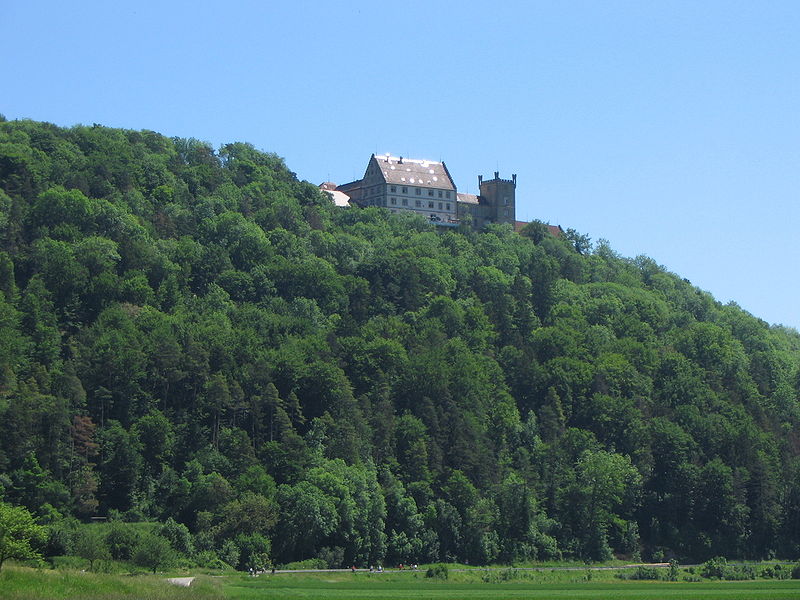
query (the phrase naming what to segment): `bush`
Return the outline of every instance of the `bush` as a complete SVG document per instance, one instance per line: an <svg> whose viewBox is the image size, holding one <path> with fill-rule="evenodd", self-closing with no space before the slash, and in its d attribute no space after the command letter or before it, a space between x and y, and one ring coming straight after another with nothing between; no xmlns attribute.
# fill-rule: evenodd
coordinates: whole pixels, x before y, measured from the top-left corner
<svg viewBox="0 0 800 600"><path fill-rule="evenodd" d="M66 521L62 521L48 526L48 536L44 551L45 556L49 557L71 555L77 528L75 522Z"/></svg>
<svg viewBox="0 0 800 600"><path fill-rule="evenodd" d="M322 569L328 568L326 562L322 559L316 558L299 561L291 562L280 566L280 569L285 570L299 570Z"/></svg>
<svg viewBox="0 0 800 600"><path fill-rule="evenodd" d="M344 562L344 554L345 556L344 548L337 546L331 547L333 548L322 547L318 553L317 558L325 562L327 568L339 568L343 566Z"/></svg>
<svg viewBox="0 0 800 600"><path fill-rule="evenodd" d="M448 579L449 571L447 565L440 563L429 568L426 572L426 578Z"/></svg>
<svg viewBox="0 0 800 600"><path fill-rule="evenodd" d="M238 566L240 555L240 549L233 540L225 540L217 553L220 559L224 562L234 567L234 570Z"/></svg>
<svg viewBox="0 0 800 600"><path fill-rule="evenodd" d="M110 524L106 533L106 542L112 558L116 560L128 560L132 558L134 550L139 542L139 534L128 524L118 521L113 521Z"/></svg>
<svg viewBox="0 0 800 600"><path fill-rule="evenodd" d="M791 578L794 579L800 579L800 562L798 562L792 567L791 574Z"/></svg>
<svg viewBox="0 0 800 600"><path fill-rule="evenodd" d="M238 566L239 570L244 570L263 571L272 565L269 556L271 548L270 539L256 533L248 535L240 534L235 538L235 542L240 550L239 562Z"/></svg>
<svg viewBox="0 0 800 600"><path fill-rule="evenodd" d="M746 565L739 567L735 567L729 566L724 575L724 579L727 580L736 581L751 580L756 578L756 574L754 568L748 565Z"/></svg>
<svg viewBox="0 0 800 600"><path fill-rule="evenodd" d="M197 566L208 569L223 570L231 569L232 567L220 559L214 551L208 550L204 550L197 553L193 560Z"/></svg>
<svg viewBox="0 0 800 600"><path fill-rule="evenodd" d="M713 579L723 579L725 576L728 568L727 561L724 557L715 557L702 564L700 572L702 577Z"/></svg>
<svg viewBox="0 0 800 600"><path fill-rule="evenodd" d="M191 556L194 552L194 546L191 534L185 525L177 522L171 517L160 527L160 535L168 540L173 549L184 556Z"/></svg>
<svg viewBox="0 0 800 600"><path fill-rule="evenodd" d="M640 566L631 572L622 572L617 575L617 578L629 580L659 580L661 577L658 569L654 567L648 567Z"/></svg>
<svg viewBox="0 0 800 600"><path fill-rule="evenodd" d="M666 577L668 581L678 581L680 571L678 565L678 561L674 558L669 561L669 569Z"/></svg>

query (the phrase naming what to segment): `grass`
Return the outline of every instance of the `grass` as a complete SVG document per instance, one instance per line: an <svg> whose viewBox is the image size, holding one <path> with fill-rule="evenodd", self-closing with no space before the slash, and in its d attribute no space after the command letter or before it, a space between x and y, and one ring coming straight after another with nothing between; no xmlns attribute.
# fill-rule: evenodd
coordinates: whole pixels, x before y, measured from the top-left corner
<svg viewBox="0 0 800 600"><path fill-rule="evenodd" d="M372 600L605 600L785 600L800 598L800 580L708 581L695 582L623 581L615 578L616 570L602 571L577 570L557 571L545 566L535 571L508 569L490 571L472 570L462 573L451 568L448 580L426 578L423 567L418 571L388 572L377 574L343 572L264 575L257 578L235 573L218 579L200 575L188 589L166 583L166 577L187 574L131 575L85 573L74 570L49 570L5 565L0 573L0 600L119 600L132 598L139 600Z"/></svg>
<svg viewBox="0 0 800 600"><path fill-rule="evenodd" d="M610 580L602 581L581 579L573 573L574 581L515 580L502 583L483 583L479 579L436 581L425 578L424 574L410 573L373 576L365 574L338 574L264 576L257 578L237 577L226 580L223 588L226 596L232 600L269 599L293 600L355 600L364 599L387 600L550 600L566 599L573 600L677 600L689 599L714 600L795 600L800 597L800 581L790 580L779 581L765 580L738 582L705 581L696 583L655 581L651 582Z"/></svg>
<svg viewBox="0 0 800 600"><path fill-rule="evenodd" d="M7 566L3 566L0 576L0 600L129 600L133 598L137 600L221 600L225 597L218 582L202 576L195 580L191 587L185 588L169 584L164 576L142 575L131 576L88 573L71 570L49 570Z"/></svg>

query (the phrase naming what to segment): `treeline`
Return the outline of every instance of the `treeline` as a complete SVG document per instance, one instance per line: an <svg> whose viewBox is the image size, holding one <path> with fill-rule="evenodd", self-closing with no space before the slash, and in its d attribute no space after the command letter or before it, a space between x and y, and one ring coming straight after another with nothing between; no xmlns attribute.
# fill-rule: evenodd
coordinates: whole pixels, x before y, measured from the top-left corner
<svg viewBox="0 0 800 600"><path fill-rule="evenodd" d="M571 557L599 560L616 554L701 560L718 555L747 558L800 556L799 334L768 325L731 304L725 306L644 256L629 260L571 230L557 239L535 222L520 235L498 225L480 233L437 230L419 218L392 215L378 208L338 210L314 185L299 181L279 157L238 142L215 149L195 139L170 139L153 132L17 121L0 123L0 500L26 507L52 529L51 552L67 551L55 538L74 520L100 515L118 520L167 522L194 552L219 557L267 556L276 564L316 557L334 566L459 560L480 563Z"/></svg>

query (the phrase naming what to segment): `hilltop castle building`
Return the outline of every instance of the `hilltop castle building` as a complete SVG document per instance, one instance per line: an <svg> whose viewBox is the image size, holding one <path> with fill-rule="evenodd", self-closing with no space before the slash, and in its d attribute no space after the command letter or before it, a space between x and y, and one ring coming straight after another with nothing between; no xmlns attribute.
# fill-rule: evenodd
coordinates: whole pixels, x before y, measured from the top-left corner
<svg viewBox="0 0 800 600"><path fill-rule="evenodd" d="M336 204L342 206L353 204L363 207L372 206L384 207L395 213L406 212L415 212L423 215L438 226L455 227L462 223L470 223L473 228L482 229L487 223L507 223L515 227L515 202L516 174L510 179L501 179L496 171L493 179L484 181L482 176L478 176L479 195L458 193L457 188L444 162L396 157L388 154L382 155L372 155L362 179L341 185L327 182L319 187L329 193Z"/></svg>

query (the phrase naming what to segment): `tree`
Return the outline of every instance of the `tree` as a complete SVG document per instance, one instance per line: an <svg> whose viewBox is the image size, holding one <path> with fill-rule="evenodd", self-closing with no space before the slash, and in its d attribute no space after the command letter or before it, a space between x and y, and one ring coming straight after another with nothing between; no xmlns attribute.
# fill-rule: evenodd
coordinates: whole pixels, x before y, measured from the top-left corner
<svg viewBox="0 0 800 600"><path fill-rule="evenodd" d="M36 525L30 512L21 507L16 507L0 502L0 570L7 559L24 560L43 558L41 554L35 547L46 542L46 531L43 527Z"/></svg>
<svg viewBox="0 0 800 600"><path fill-rule="evenodd" d="M89 561L89 570L93 572L94 563L99 560L109 559L111 555L106 541L106 537L98 527L94 526L90 526L84 528L75 542L74 551L78 556Z"/></svg>
<svg viewBox="0 0 800 600"><path fill-rule="evenodd" d="M145 533L140 538L132 558L134 563L139 566L151 569L154 574L159 567L167 566L174 560L175 554L169 541L162 536L149 533Z"/></svg>
<svg viewBox="0 0 800 600"><path fill-rule="evenodd" d="M569 505L569 519L573 519L574 535L579 538L583 556L596 560L606 560L612 555L608 539L611 526L623 526L625 517L631 518L631 513L636 506L641 479L640 475L631 464L629 457L611 452L586 450L581 455L576 465L575 471L576 481L565 491Z"/></svg>

